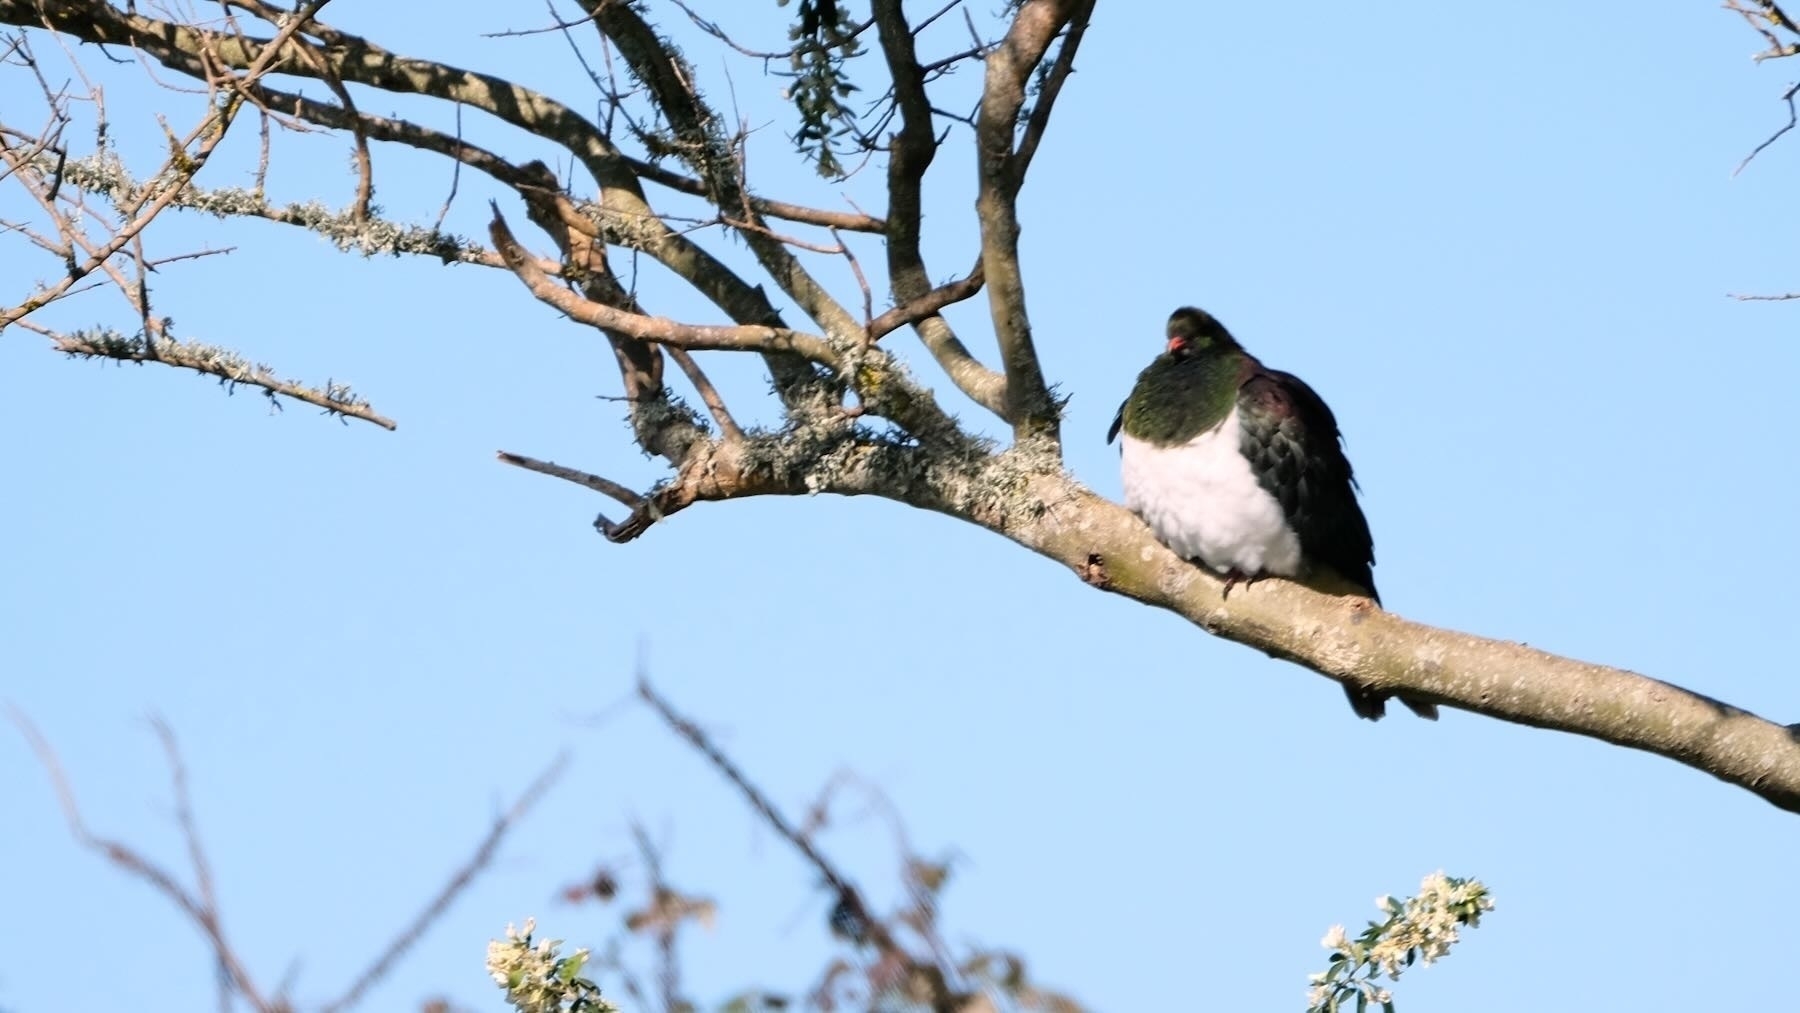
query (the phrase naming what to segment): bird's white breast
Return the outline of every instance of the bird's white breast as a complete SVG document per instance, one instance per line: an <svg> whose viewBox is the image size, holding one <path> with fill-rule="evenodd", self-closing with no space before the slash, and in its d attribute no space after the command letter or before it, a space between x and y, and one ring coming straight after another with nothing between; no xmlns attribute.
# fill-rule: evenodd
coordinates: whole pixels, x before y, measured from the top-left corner
<svg viewBox="0 0 1800 1013"><path fill-rule="evenodd" d="M1240 449L1241 424L1236 407L1220 425L1181 445L1162 447L1122 435L1122 474L1126 505L1145 521L1161 541L1185 559L1197 559L1221 573L1234 569L1249 577L1265 573L1290 577L1300 573L1301 555L1299 540L1287 523L1279 501L1261 487Z"/></svg>

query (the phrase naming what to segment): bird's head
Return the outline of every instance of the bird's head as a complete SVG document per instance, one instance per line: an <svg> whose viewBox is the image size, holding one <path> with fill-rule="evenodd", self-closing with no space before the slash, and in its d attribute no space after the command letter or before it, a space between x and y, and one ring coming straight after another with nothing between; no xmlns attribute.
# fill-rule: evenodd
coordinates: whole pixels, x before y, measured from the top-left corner
<svg viewBox="0 0 1800 1013"><path fill-rule="evenodd" d="M1177 359L1240 349L1240 347L1223 325L1207 311L1192 307L1182 307L1174 312L1168 321L1166 330L1167 338L1166 354Z"/></svg>

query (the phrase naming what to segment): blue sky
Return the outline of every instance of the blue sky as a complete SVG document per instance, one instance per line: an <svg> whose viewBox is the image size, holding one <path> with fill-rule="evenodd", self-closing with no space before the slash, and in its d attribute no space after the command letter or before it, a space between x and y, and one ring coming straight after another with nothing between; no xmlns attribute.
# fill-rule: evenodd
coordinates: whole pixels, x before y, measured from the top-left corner
<svg viewBox="0 0 1800 1013"><path fill-rule="evenodd" d="M693 508L622 548L592 534L590 493L494 463L505 448L648 484L659 472L628 445L605 346L492 271L342 255L308 233L184 216L161 222L163 251L235 244L235 253L165 270L155 294L184 334L234 346L293 375L351 381L401 428L347 426L173 372L65 362L17 328L0 341L0 427L14 434L1 520L0 692L54 742L93 828L184 868L151 713L180 735L229 930L265 986L290 976L299 1002L330 999L466 857L496 814L561 749L569 772L483 877L366 1004L402 1009L435 995L501 1009L480 965L486 939L530 913L552 934L596 946L613 933L619 910L562 905L558 887L630 854L633 820L650 828L676 885L717 898L721 918L683 951L690 995L711 1004L741 985L801 989L825 960L828 901L805 868L693 753L627 700L640 650L655 680L792 813L844 768L881 788L920 852L959 856L944 910L948 936L1017 949L1042 979L1104 1009L1299 1008L1327 926L1361 922L1437 868L1489 882L1499 908L1446 964L1407 975L1396 992L1403 1009L1751 1008L1791 994L1794 817L1672 762L1451 711L1440 721L1356 722L1331 683L1082 584L1062 569L976 529L876 501L768 500ZM1271 365L1303 374L1335 407L1364 487L1384 601L1401 615L1650 673L1784 721L1800 717L1787 657L1800 492L1793 466L1796 308L1725 297L1800 288L1785 212L1800 141L1775 145L1735 180L1732 167L1784 119L1788 65L1751 66L1760 38L1707 3L1613 17L1539 2L1464 20L1400 5L1168 5L1152 23L1104 4L1021 202L1030 311L1049 377L1069 394L1068 468L1107 495L1119 492L1105 425L1177 304L1206 305ZM167 902L71 843L45 776L17 734L2 734L0 769L8 810L0 878L0 1009L186 1011L212 1002L206 946ZM397 50L506 73L588 108L593 91L559 37L481 38L543 20L461 3L419 26L378 5L343 2L332 18ZM690 43L710 96L764 126L752 150L756 184L770 196L880 206L878 173L824 184L783 158L778 82ZM973 168L962 132L947 144L928 195L927 258L943 278L973 260ZM895 896L893 835L853 797L822 845L879 899ZM270 187L283 198L348 201L347 143L282 139ZM379 150L388 212L428 223L449 186L440 165ZM124 67L109 81L113 122L139 160L168 97ZM657 313L711 319L696 301L646 267L640 287ZM467 176L449 225L478 234L487 194ZM748 364L716 366L745 416L763 388ZM92 294L55 320L125 323L114 296ZM10 300L55 267L6 248ZM542 152L469 114L469 135L511 152ZM978 304L954 317L977 353L993 351ZM225 161L201 181L244 184L244 163ZM853 298L842 264L821 263L820 276ZM417 112L420 104L379 95L372 111Z"/></svg>

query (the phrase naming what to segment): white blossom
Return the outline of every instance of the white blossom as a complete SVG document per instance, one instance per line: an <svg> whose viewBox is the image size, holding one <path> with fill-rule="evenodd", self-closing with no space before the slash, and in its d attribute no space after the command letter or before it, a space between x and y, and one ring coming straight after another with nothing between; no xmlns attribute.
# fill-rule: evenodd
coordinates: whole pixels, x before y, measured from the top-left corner
<svg viewBox="0 0 1800 1013"><path fill-rule="evenodd" d="M534 941L535 920L527 918L522 932L508 923L505 941L493 940L488 943L486 965L490 976L506 993L507 1002L519 1013L561 1013L578 1010L596 1013L616 1013L616 1008L601 998L597 985L578 975L588 956L587 949L577 950L567 958L557 955L562 941L547 939Z"/></svg>

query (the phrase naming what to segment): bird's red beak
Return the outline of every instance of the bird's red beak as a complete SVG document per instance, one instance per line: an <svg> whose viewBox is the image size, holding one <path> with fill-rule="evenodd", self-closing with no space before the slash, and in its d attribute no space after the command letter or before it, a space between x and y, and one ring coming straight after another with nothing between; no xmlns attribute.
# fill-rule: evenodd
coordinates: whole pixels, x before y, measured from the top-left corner
<svg viewBox="0 0 1800 1013"><path fill-rule="evenodd" d="M1168 339L1166 350L1167 353L1173 353L1184 347L1187 343L1187 338L1180 336L1173 336Z"/></svg>

